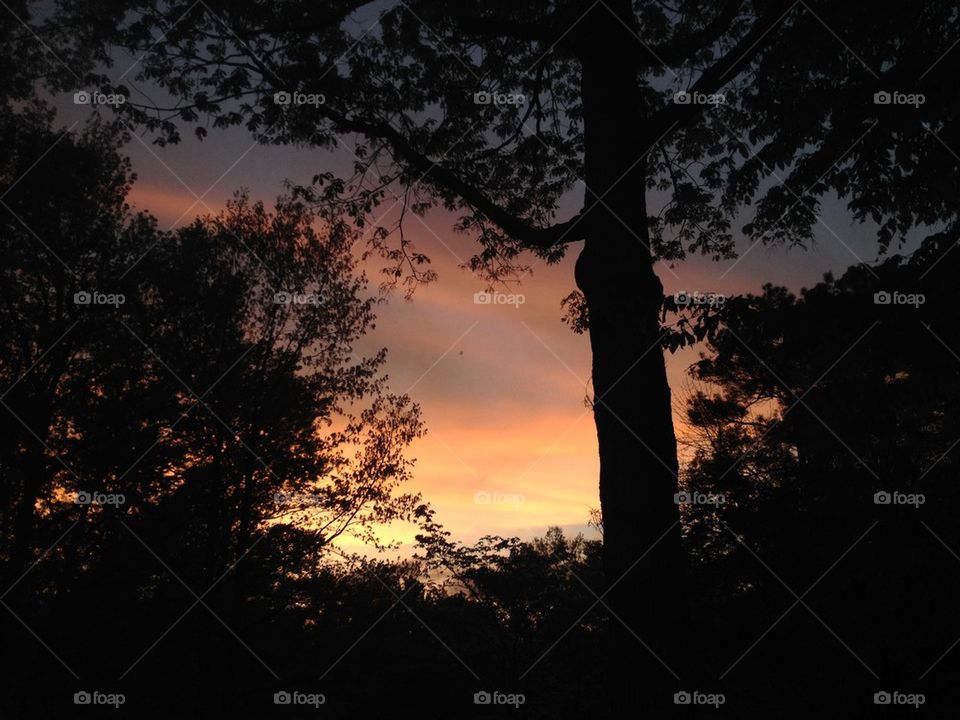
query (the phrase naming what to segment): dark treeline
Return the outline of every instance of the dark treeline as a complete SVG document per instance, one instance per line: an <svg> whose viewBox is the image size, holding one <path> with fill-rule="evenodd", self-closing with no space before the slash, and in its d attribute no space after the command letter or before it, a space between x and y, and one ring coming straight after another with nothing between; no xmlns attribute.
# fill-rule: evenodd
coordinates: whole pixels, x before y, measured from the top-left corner
<svg viewBox="0 0 960 720"><path fill-rule="evenodd" d="M194 628L203 613L224 621L220 631L247 626L254 635L273 636L274 584L316 564L321 549L345 533L369 540L373 524L416 516L420 498L397 490L410 473L402 449L422 431L417 408L407 397L389 393L382 371L383 351L367 358L353 355L354 343L372 325L374 301L364 296L365 278L356 272L350 233L333 226L318 235L304 206L282 199L272 212L239 196L221 215L197 221L172 234L159 232L152 217L131 213L124 202L131 178L110 126L93 125L83 134L57 137L41 113L29 110L6 118L4 130L2 321L2 546L5 617L4 675L24 692L7 696L13 707L36 700L36 688L69 685L75 668L96 669L85 683L117 681L156 640L196 600L198 604L155 658L183 658L174 664L188 678L219 688L218 675L246 662L210 628ZM61 656L66 678L50 677L52 654ZM272 600L253 609L248 600L264 592ZM59 648L50 654L25 627ZM147 665L139 669L140 682L159 675ZM309 512L309 528L292 529Z"/></svg>
<svg viewBox="0 0 960 720"><path fill-rule="evenodd" d="M0 13L0 718L485 717L571 718L956 716L960 629L960 534L955 486L960 364L956 294L958 222L957 11L951 3L831 3L821 0L463 2L412 0L383 9L366 0L251 2L10 0ZM411 443L425 431L417 404L388 384L385 350L360 353L379 304L359 265L364 251L380 253L395 285L412 290L434 275L407 233L371 222L394 199L407 215L444 207L475 242L469 264L486 282L506 282L525 269L525 256L556 263L577 243L576 291L566 301L574 329L589 333L600 468L599 542L552 529L533 541L487 536L472 546L453 540L425 498L409 491ZM298 145L307 152L346 147L356 154L351 178L324 170L268 207L239 191L228 206L170 232L126 203L135 178L122 151L134 131L160 144L241 126L262 144ZM656 261L734 257L735 240L800 245L810 242L826 202L875 227L882 263L857 265L800 293L768 285L758 297L664 298ZM700 342L701 359L691 366L679 462L661 341L666 351ZM59 127L50 96L93 93L125 100L78 129ZM379 537L394 522L417 526L416 556L396 561ZM106 73L121 48L137 62L121 86ZM583 208L560 221L561 201L583 190ZM173 108L130 94L133 86L164 94ZM370 553L348 554L346 539L363 540Z"/></svg>
<svg viewBox="0 0 960 720"><path fill-rule="evenodd" d="M690 374L703 387L690 395L687 410L693 433L686 479L690 491L723 498L723 504L698 506L687 518L685 535L692 557L703 654L737 691L757 699L754 708L780 716L789 705L797 716L876 717L886 709L872 706L874 692L925 693L928 717L947 717L956 702L957 656L947 653L960 633L955 609L960 598L960 535L957 525L956 461L950 455L959 437L960 361L949 348L959 344L954 285L958 259L948 243L935 236L908 258L895 256L876 266L856 266L795 296L782 288L766 286L762 295L730 299L720 312L720 327Z"/></svg>
<svg viewBox="0 0 960 720"><path fill-rule="evenodd" d="M552 531L532 543L493 537L469 547L451 540L425 502L401 490L411 468L403 448L422 431L415 404L389 393L381 371L384 355L357 359L352 346L375 320L346 226L319 231L307 207L285 198L270 211L240 195L222 212L168 234L124 204L132 180L116 127L100 123L64 137L32 168L36 158L58 138L43 111L25 110L4 118L2 324L1 557L3 561L3 717L81 717L74 692L123 693L125 717L273 717L275 692L323 693L325 717L352 717L408 711L420 717L483 717L489 708L473 703L477 691L523 694L523 705L494 710L526 717L580 717L604 713L604 634L620 628L601 601L600 543ZM694 390L687 399L689 457L682 501L697 653L695 691L724 694L719 716L871 716L875 691L925 692L928 707L953 703L954 658L937 661L960 631L953 609L960 598L956 493L952 486L960 361L941 348L959 345L952 295L958 259L932 238L910 257L855 267L796 296L776 287L711 308L690 323L707 328L703 358L690 369ZM335 544L346 533L374 542L373 525L397 520L419 523L420 552L404 563L347 556ZM286 717L313 716L314 708L283 708Z"/></svg>

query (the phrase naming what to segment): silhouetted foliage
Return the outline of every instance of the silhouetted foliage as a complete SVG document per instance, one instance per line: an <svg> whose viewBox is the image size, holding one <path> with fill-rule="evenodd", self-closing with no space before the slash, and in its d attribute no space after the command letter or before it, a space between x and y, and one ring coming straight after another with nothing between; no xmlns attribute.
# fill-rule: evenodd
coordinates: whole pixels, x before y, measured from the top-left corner
<svg viewBox="0 0 960 720"><path fill-rule="evenodd" d="M960 600L960 575L950 548L960 547L955 515L960 504L953 451L960 433L960 360L947 348L959 346L954 278L960 268L950 242L935 237L906 259L897 255L876 266L856 266L795 296L782 287L766 286L762 295L731 299L719 314L721 324L704 357L690 371L703 386L687 400L693 456L685 472L687 488L705 503L688 505L686 537L698 565L694 576L702 624L716 624L708 650L717 666L730 665L776 622L775 628L729 673L730 695L745 694L746 707L773 709L775 698L796 697L798 718L814 712L864 713L878 685L926 692L928 702L944 710L957 700L953 684L956 660L940 658L960 631L953 609ZM822 623L801 604L777 623L795 599L802 596ZM769 687L753 689L760 678Z"/></svg>
<svg viewBox="0 0 960 720"><path fill-rule="evenodd" d="M677 508L671 503L679 470L670 394L659 343L672 350L697 338L699 330L661 333L662 285L654 261L676 262L695 252L719 259L735 255L734 222L755 242L809 244L825 196L837 195L856 220L875 222L880 250L898 246L910 231L940 223L947 238L958 238L956 153L944 153L958 135L952 80L960 66L957 8L949 2L899 3L878 12L871 1L730 0L726 2L637 0L518 0L478 3L426 0L249 3L121 0L93 11L86 3L66 2L50 27L73 53L108 64L117 46L138 57L137 79L157 85L173 98L169 103L134 98L121 109L126 120L157 132L159 142L176 142L187 124L202 138L210 128L246 127L260 142L350 149L356 159L347 178L322 170L299 194L329 216L375 226L369 243L387 259L386 282L413 287L432 278L427 259L403 230L403 219L438 207L456 213L456 228L477 241L468 265L489 282L515 281L530 255L554 263L576 242L584 241L575 272L577 291L567 301L574 329L589 330L600 455L600 499L605 529L605 564L613 607L675 667L696 652L681 636L688 624ZM673 712L661 667L625 634L611 651L610 684L621 714ZM111 77L88 63L82 82L107 87ZM561 208L582 185L584 195L561 217ZM400 219L379 216L396 203Z"/></svg>
<svg viewBox="0 0 960 720"><path fill-rule="evenodd" d="M364 296L365 278L356 271L352 233L343 225L316 230L313 215L301 204L282 198L272 212L240 195L220 214L164 234L147 214L132 214L123 202L132 179L109 126L93 125L81 135L53 133L41 115L26 114L7 122L4 143L10 150L4 170L0 324L3 339L0 373L4 387L0 457L3 578L9 609L5 637L17 617L56 644L66 666L97 667L97 679L112 681L138 671L150 677L150 663L189 655L191 662L174 662L205 708L234 703L187 680L208 667L230 678L244 666L220 631L241 632L272 661L283 653L269 638L274 584L304 571L298 553L270 566L287 543L302 547L316 569L328 543L349 535L375 546L375 525L414 518L421 498L399 492L411 469L402 451L422 431L417 405L388 391L381 369L386 351L365 358L354 355L355 343L372 325L375 300ZM25 691L4 697L10 707L23 707L28 689L43 686L62 669L21 627L10 640L4 656L4 673ZM135 669L132 664L197 597L205 598L184 623L192 650L175 642ZM207 606L223 619L224 629L197 622ZM91 626L104 643L89 646ZM46 714L34 702L30 713Z"/></svg>
<svg viewBox="0 0 960 720"><path fill-rule="evenodd" d="M730 717L874 717L876 689L925 691L934 717L955 715L956 556L957 332L956 298L960 129L953 81L960 67L957 7L949 3L651 0L324 2L19 2L0 10L0 252L0 561L2 714L17 717L73 717L73 689L124 691L137 718L272 716L276 690L331 691L325 716L485 717L499 710L528 717L671 717L680 680L727 693ZM556 263L574 242L584 242L565 309L572 329L590 334L600 462L603 545L554 530L532 541L487 536L471 547L451 540L422 498L402 491L411 467L403 451L422 432L417 405L386 387L383 353L355 356L376 309L357 264L357 230L371 229L368 245L386 260L384 285L412 289L435 276L402 224L435 208L449 211L477 244L467 264L489 282L515 281L528 256ZM134 178L120 150L130 128L153 130L159 144L176 141L186 125L198 134L242 125L261 142L353 151L356 160L346 178L324 169L269 209L239 193L223 211L169 233L124 204ZM825 199L834 195L856 221L874 223L881 254L928 235L914 256L853 268L796 296L779 287L664 322L679 306L664 295L654 262L734 255L735 221L755 243L810 244ZM687 416L695 435L689 462L680 472L662 349L705 341ZM117 91L127 99L116 118L76 133L54 131L51 112L33 96L39 83L49 90ZM401 562L348 554L348 536L377 549L381 524L415 522L422 555ZM519 708L489 708L470 699L488 684L530 699ZM134 53L134 79L116 88L105 69L118 46ZM170 98L169 108L138 95L141 80ZM564 220L557 216L582 185L584 196Z"/></svg>

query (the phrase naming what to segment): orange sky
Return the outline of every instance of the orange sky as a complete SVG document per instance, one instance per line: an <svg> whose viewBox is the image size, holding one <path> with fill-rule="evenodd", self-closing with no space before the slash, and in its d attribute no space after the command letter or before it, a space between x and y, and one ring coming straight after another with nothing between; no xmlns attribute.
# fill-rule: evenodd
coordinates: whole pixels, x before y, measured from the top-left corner
<svg viewBox="0 0 960 720"><path fill-rule="evenodd" d="M457 538L469 541L487 533L532 537L551 525L585 531L589 509L598 505L596 440L592 420L584 403L590 366L587 338L573 334L561 321L560 300L573 289L572 264L578 245L560 265L548 267L541 263L516 291L526 295L522 306L474 304L474 293L485 288L477 277L457 266L470 255L470 239L453 234L449 215L436 212L423 223L411 219L406 231L431 257L440 281L418 290L412 303L397 295L379 309L377 328L361 351L383 346L389 349L387 368L394 391L406 391L421 405L428 433L409 450L418 460L413 485L438 510L438 517ZM268 202L280 192L283 179L305 182L319 169L336 168L349 159L308 149L255 146L247 134L231 131L168 148L149 147L135 138L128 148L139 177L130 201L157 216L163 229L208 211L193 195L201 195L209 208L218 209L237 187L249 188L253 197ZM815 251L755 247L736 263L694 258L675 268L657 267L667 291L755 292L768 280L796 288L816 282L827 269L842 270L858 259L873 260L876 256L870 229L851 226L841 208L828 206ZM686 380L685 370L699 352L690 349L667 358L675 408ZM412 529L394 528L392 537L411 539ZM492 502L476 502L476 493L488 493ZM380 280L371 273L372 291Z"/></svg>
<svg viewBox="0 0 960 720"><path fill-rule="evenodd" d="M358 349L359 354L383 346L389 349L387 368L393 390L406 391L421 405L428 434L411 447L409 456L417 458L414 486L437 509L439 518L456 536L470 541L489 533L530 537L555 524L585 532L589 510L598 506L596 437L591 415L585 402L589 388L590 361L587 337L573 334L561 321L560 300L573 289L572 256L556 267L538 264L522 286L509 291L524 294L523 305L477 305L473 294L486 288L480 279L458 266L469 257L470 240L451 234L449 219L439 212L436 219L428 218L430 230L414 220L407 229L429 252L440 281L419 289L410 303L397 294L378 310L377 328ZM131 194L130 203L155 213L165 228L186 213L183 223L202 209L187 190L139 183ZM675 387L683 381L683 372L693 356L689 351L684 358L669 356L669 367ZM411 539L413 528L394 528L390 536ZM226 199L225 195L204 199L212 208ZM368 270L375 287L377 264L373 260ZM703 286L687 271L691 290Z"/></svg>

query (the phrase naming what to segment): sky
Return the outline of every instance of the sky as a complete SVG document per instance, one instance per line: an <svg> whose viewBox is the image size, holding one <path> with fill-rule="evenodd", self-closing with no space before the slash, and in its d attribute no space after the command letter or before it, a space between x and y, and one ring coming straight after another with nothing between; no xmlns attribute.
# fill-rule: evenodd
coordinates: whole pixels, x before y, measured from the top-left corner
<svg viewBox="0 0 960 720"><path fill-rule="evenodd" d="M409 456L417 459L411 490L422 492L454 538L469 542L489 533L530 538L554 525L594 536L586 524L590 510L599 506L596 434L586 401L589 391L590 360L587 336L574 334L561 320L561 300L574 289L573 265L581 244L571 244L565 259L552 267L538 261L520 286L502 291L522 295L514 304L477 304L474 294L485 290L485 282L461 266L472 255L472 239L452 232L454 216L439 210L422 219L409 218L405 232L431 259L440 279L419 289L410 302L397 292L379 308L376 329L360 344L358 354L388 347L387 369L393 391L406 392L421 406L427 434L410 448ZM212 132L202 143L187 129L180 144L160 148L148 136L133 138L126 149L138 178L129 200L134 209L150 211L165 230L186 224L199 215L218 211L240 187L269 205L283 189L283 182L306 183L319 171L345 171L352 159L346 146L338 151L259 145L241 128ZM675 266L656 265L666 292L713 292L728 295L759 291L766 281L796 289L817 283L827 271L839 273L852 264L878 258L872 226L855 225L839 201L825 202L813 246L806 250L756 245L738 237L739 259L719 262L695 256ZM691 386L686 370L702 349L694 347L666 357L678 433L683 434L683 398ZM62 125L79 128L91 111L62 98L56 103ZM390 528L388 536L403 541L408 552L414 531L413 526ZM372 294L377 289L379 264L368 263ZM574 199L582 199L582 185L574 189Z"/></svg>

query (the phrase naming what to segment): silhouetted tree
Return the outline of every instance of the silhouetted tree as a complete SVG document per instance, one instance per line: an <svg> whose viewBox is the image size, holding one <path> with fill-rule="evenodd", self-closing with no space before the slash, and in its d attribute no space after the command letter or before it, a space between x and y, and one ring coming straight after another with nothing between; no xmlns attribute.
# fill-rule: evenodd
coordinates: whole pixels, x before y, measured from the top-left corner
<svg viewBox="0 0 960 720"><path fill-rule="evenodd" d="M137 238L144 248L153 237L149 221L133 216L124 228L124 199L130 180L128 163L118 155L111 128L93 126L80 136L63 136L49 128L49 113L36 109L0 117L6 152L2 175L2 239L5 261L0 278L3 301L0 313L3 346L0 373L4 387L2 420L4 484L3 523L11 581L33 561L33 552L47 544L34 537L39 502L50 498L56 482L65 483L72 470L61 454L79 445L79 436L73 431L69 417L89 398L90 385L78 388L74 378L83 376L83 382L111 369L92 362L88 348L103 342L99 326L83 322L83 306L76 304L74 294L103 287L106 279L125 256L124 241Z"/></svg>
<svg viewBox="0 0 960 720"><path fill-rule="evenodd" d="M934 667L958 630L952 608L960 598L960 584L949 566L950 548L960 545L954 519L960 502L955 483L960 391L960 362L950 349L958 344L954 282L958 261L947 238L930 239L908 258L895 256L876 266L855 266L796 295L768 284L761 295L730 299L719 313L720 326L708 341L708 352L690 370L702 388L688 398L693 457L685 472L686 487L700 499L721 498L723 503L693 502L685 512L687 540L697 561L695 579L700 631L716 639L714 661L722 668L750 649L732 679L743 710L773 708L777 699L797 694L797 717L846 707L847 716L868 708L877 680L927 692L930 704L947 709L956 699L951 683L956 663L948 658ZM809 629L816 621L801 607L781 618L792 602L781 582L800 593L817 584L806 601L831 629ZM923 498L921 503L876 502L877 492ZM835 631L852 650L849 655L830 633ZM756 651L748 645L770 628ZM774 673L768 667L773 653L781 664ZM855 668L861 656L869 669ZM841 560L844 567L828 573Z"/></svg>
<svg viewBox="0 0 960 720"><path fill-rule="evenodd" d="M411 468L402 451L421 431L418 407L404 395L390 394L382 369L385 350L368 357L356 356L356 342L372 327L375 306L352 249L354 235L346 225L319 224L304 204L281 198L272 212L240 195L219 216L200 219L173 233L159 232L151 216L131 213L124 201L132 180L116 126L93 124L82 134L53 132L46 114L32 111L2 118L3 143L9 149L0 179L3 266L0 270L0 379L4 387L0 453L3 591L13 616L3 622L18 639L3 649L3 672L24 690L3 695L11 712L44 714L44 703L23 706L30 688L41 687L58 669L42 645L17 625L15 617L56 644L67 665L83 665L98 681L116 683L167 629L198 594L231 631L262 637L271 577L301 570L263 564L273 539L284 538L282 528L315 547L314 563L326 547L347 534L375 544L374 526L400 519L414 520L421 498L400 490ZM181 666L203 678L175 675L195 691L198 705L214 716L237 703L234 684L243 668L221 627L188 618L193 662ZM112 648L88 648L87 638L92 616ZM269 645L268 656L282 655L282 647ZM56 708L70 696L50 698Z"/></svg>
<svg viewBox="0 0 960 720"><path fill-rule="evenodd" d="M503 692L522 692L528 696L531 707L524 710L534 716L601 714L609 711L609 699L602 693L602 667L595 662L579 667L585 658L600 659L602 639L614 621L602 601L601 544L578 535L568 539L559 527L549 528L544 536L529 541L488 535L472 545L449 540L449 532L434 524L430 510L418 542L424 550L423 571L437 591L434 602L438 619L455 632L454 619L466 612L472 618L465 647L475 667L483 668L483 681ZM539 673L531 672L542 664L545 668Z"/></svg>
<svg viewBox="0 0 960 720"><path fill-rule="evenodd" d="M551 262L571 243L585 241L575 272L591 342L606 563L611 605L673 667L684 661L685 600L677 509L672 500L678 469L669 390L659 345L662 290L653 262L679 260L689 251L725 258L733 252L732 221L744 204L759 201L745 229L752 240L803 242L817 223L819 198L835 190L858 218L877 222L882 248L919 223L942 222L956 239L957 161L935 138L950 146L957 128L952 80L958 68L956 10L950 2L905 4L878 14L874 3L774 0L663 3L646 0L469 3L422 0L384 6L369 1L191 4L180 2L69 3L60 17L63 45L109 61L102 39L122 44L140 58L140 77L158 83L178 99L167 109L126 104L127 116L177 138L178 122L211 118L213 127L244 125L262 141L336 147L343 134L356 134L357 177L347 181L320 173L311 195L363 219L392 196L413 213L440 205L459 214L458 227L479 240L472 265L492 281L510 278L525 250ZM645 703L669 703L658 679L663 668L626 633L612 667L624 714ZM416 280L427 262L402 233L392 246L383 227L373 237L400 274L405 266ZM562 197L581 183L585 188L583 206L565 220L555 221ZM928 104L876 103L877 92L928 94Z"/></svg>

